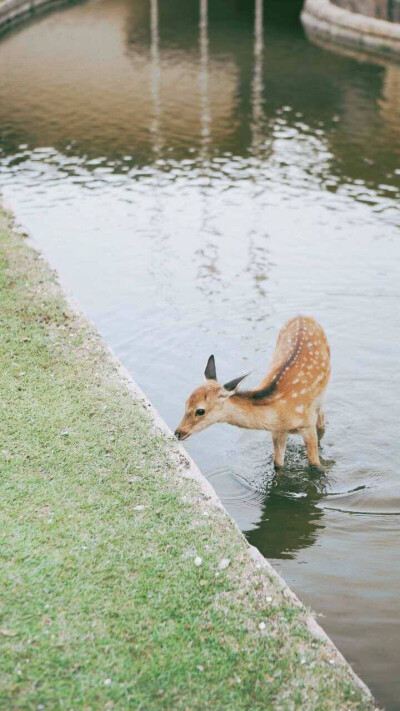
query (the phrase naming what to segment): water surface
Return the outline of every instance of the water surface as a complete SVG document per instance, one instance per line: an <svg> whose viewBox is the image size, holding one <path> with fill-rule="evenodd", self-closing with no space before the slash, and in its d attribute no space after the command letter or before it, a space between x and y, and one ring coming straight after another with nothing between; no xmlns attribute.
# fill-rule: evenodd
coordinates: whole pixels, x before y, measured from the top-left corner
<svg viewBox="0 0 400 711"><path fill-rule="evenodd" d="M3 38L0 47L0 186L75 296L173 429L181 418L184 400L193 387L201 383L208 355L213 352L222 381L252 370L250 386L263 377L281 324L297 312L314 315L325 327L332 347L333 375L326 402L327 432L321 449L327 476L317 478L308 469L301 440L290 440L286 468L278 478L273 471L271 442L268 433L242 431L220 425L184 443L250 540L272 561L302 600L323 615L322 624L386 709L400 709L399 541L400 515L399 364L400 360L399 171L400 67L365 63L316 48L306 41L298 21L299 2L247 2L155 0L91 0L45 17Z"/></svg>

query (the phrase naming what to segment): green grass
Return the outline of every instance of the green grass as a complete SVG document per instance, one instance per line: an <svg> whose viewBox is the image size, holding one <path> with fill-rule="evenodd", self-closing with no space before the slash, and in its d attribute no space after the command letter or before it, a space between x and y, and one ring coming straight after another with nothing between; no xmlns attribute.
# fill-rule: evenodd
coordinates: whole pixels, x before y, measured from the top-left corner
<svg viewBox="0 0 400 711"><path fill-rule="evenodd" d="M305 611L288 602L266 571L251 563L244 539L225 513L208 503L195 484L176 473L168 439L152 429L148 416L123 382L96 332L80 317L70 311L49 268L12 228L8 217L0 213L1 386L0 565L0 708L45 710L152 709L278 709L368 709L374 706L356 687L346 667L335 662L331 649L311 637L305 625ZM224 571L217 570L220 559L230 557L231 565ZM200 568L193 564L196 554L204 560Z"/></svg>

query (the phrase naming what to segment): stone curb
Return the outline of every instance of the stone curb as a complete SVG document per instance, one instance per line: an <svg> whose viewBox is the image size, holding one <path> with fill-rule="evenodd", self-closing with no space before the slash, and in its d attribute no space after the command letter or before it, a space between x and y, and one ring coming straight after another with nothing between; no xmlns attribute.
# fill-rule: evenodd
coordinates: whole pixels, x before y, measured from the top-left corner
<svg viewBox="0 0 400 711"><path fill-rule="evenodd" d="M343 9L334 5L328 0L306 0L301 15L301 19L308 38L312 41L320 39L328 41L330 45L336 44L351 48L360 50L365 53L400 60L400 24L366 16Z"/></svg>
<svg viewBox="0 0 400 711"><path fill-rule="evenodd" d="M44 12L51 6L62 6L70 3L72 0L3 0L0 4L0 35L16 24Z"/></svg>
<svg viewBox="0 0 400 711"><path fill-rule="evenodd" d="M162 433L168 442L169 452L177 474L184 479L190 479L196 482L205 500L202 506L216 507L222 510L241 536L247 549L249 560L256 569L263 569L267 571L268 576L282 593L285 598L306 612L306 623L309 633L317 640L326 644L329 649L332 658L339 665L346 667L355 684L364 694L366 701L374 703L373 695L367 685L359 678L345 658L311 613L307 613L306 609L295 593L290 588L285 581L258 549L250 545L236 522L230 515L223 505L213 487L184 448L176 439L167 424L111 348L99 334L100 338L121 381L130 391L137 402L146 413L154 430ZM56 273L59 287L72 312L85 322L90 324L93 330L98 333L96 326L83 311L79 303L62 282L58 274L50 265L50 269ZM13 230L24 235L24 241L47 263L47 259L37 246L28 228L14 218ZM3 207L7 213L14 216L13 207L3 201Z"/></svg>

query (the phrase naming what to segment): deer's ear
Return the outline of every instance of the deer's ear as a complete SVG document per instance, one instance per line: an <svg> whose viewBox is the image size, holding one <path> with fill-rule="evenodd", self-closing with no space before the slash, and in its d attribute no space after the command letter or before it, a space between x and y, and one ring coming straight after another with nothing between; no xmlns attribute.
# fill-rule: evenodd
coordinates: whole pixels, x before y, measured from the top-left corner
<svg viewBox="0 0 400 711"><path fill-rule="evenodd" d="M208 360L205 370L204 374L206 379L209 380L217 380L215 362L214 355L211 355Z"/></svg>
<svg viewBox="0 0 400 711"><path fill-rule="evenodd" d="M226 391L231 395L236 391L241 382L250 374L248 373L243 376L241 376L228 382L223 386Z"/></svg>

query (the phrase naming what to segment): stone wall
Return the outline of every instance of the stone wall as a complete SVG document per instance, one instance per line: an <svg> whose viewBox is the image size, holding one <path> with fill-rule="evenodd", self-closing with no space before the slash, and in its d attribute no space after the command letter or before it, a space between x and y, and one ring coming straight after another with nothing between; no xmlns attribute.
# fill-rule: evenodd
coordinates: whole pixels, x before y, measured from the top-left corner
<svg viewBox="0 0 400 711"><path fill-rule="evenodd" d="M302 22L308 38L315 43L334 49L336 45L357 54L362 58L369 55L376 57L379 61L383 60L400 61L400 16L398 22L393 20L400 15L400 0L305 0L301 16ZM378 7L387 9L390 3L392 22L375 15ZM366 14L374 10L373 14Z"/></svg>
<svg viewBox="0 0 400 711"><path fill-rule="evenodd" d="M400 0L331 0L331 3L343 9L366 16L393 22L400 22Z"/></svg>
<svg viewBox="0 0 400 711"><path fill-rule="evenodd" d="M14 24L25 20L47 10L51 6L55 7L74 2L76 0L0 0L0 34L11 28Z"/></svg>

